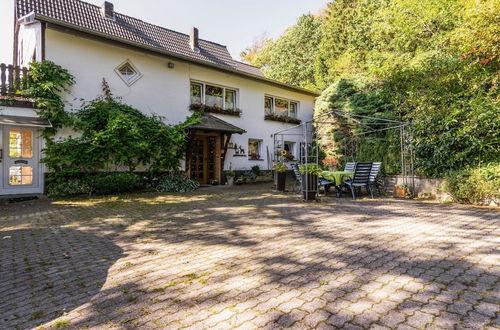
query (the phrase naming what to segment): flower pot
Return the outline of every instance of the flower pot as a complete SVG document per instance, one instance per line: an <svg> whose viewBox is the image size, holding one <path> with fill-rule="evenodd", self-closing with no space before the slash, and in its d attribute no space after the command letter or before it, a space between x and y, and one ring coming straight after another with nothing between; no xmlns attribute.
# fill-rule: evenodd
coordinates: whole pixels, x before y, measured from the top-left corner
<svg viewBox="0 0 500 330"><path fill-rule="evenodd" d="M286 177L286 172L278 172L277 175L277 184L276 184L278 192L279 191L285 191Z"/></svg>
<svg viewBox="0 0 500 330"><path fill-rule="evenodd" d="M302 174L302 189L304 197L306 201L315 199L318 187L318 176L314 174Z"/></svg>
<svg viewBox="0 0 500 330"><path fill-rule="evenodd" d="M234 184L234 177L227 177L227 183L230 187L231 186Z"/></svg>

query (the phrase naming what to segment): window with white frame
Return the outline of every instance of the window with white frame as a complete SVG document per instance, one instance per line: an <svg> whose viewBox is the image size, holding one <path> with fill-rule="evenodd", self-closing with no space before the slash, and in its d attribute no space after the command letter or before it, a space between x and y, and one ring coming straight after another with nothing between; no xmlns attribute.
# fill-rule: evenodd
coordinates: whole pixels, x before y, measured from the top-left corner
<svg viewBox="0 0 500 330"><path fill-rule="evenodd" d="M269 96L265 96L264 102L265 114L273 114L281 116L286 116L296 118L298 114L299 102L277 97Z"/></svg>
<svg viewBox="0 0 500 330"><path fill-rule="evenodd" d="M249 159L253 160L257 160L261 159L261 154L262 140L258 139L249 139L248 142L248 153Z"/></svg>
<svg viewBox="0 0 500 330"><path fill-rule="evenodd" d="M228 110L236 110L237 106L237 90L220 86L198 82L191 82L190 86L190 90L191 104L204 104L208 106L213 106Z"/></svg>
<svg viewBox="0 0 500 330"><path fill-rule="evenodd" d="M130 86L143 76L142 75L137 68L131 61L127 60L126 60L115 68L115 71L124 82L129 86Z"/></svg>

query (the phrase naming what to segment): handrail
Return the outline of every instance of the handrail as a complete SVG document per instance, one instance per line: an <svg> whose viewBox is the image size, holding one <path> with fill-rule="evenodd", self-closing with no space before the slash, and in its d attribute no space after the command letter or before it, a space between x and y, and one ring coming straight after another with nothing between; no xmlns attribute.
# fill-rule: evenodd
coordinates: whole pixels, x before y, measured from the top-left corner
<svg viewBox="0 0 500 330"><path fill-rule="evenodd" d="M25 67L15 66L11 64L0 63L0 96L13 96L18 95L18 91L20 91L25 86L22 86L22 78L28 74L29 70Z"/></svg>

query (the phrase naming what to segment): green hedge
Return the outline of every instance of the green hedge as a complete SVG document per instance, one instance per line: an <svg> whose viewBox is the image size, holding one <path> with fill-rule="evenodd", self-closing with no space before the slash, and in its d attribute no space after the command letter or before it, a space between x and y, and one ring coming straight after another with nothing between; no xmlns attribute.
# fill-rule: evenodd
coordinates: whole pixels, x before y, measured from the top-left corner
<svg viewBox="0 0 500 330"><path fill-rule="evenodd" d="M159 179L156 185L156 190L160 192L187 192L195 190L199 188L199 183L186 177L182 175L165 175Z"/></svg>
<svg viewBox="0 0 500 330"><path fill-rule="evenodd" d="M445 178L444 186L444 190L449 193L455 201L463 203L478 204L489 204L493 201L499 202L500 198L500 163L495 163L484 166L475 168L470 168L453 172Z"/></svg>
<svg viewBox="0 0 500 330"><path fill-rule="evenodd" d="M129 192L140 190L145 188L146 184L139 175L127 172L119 173L120 172L83 174L77 177L65 177L59 176L49 177L47 185L47 193L52 196L66 196L83 194L94 195L102 195Z"/></svg>

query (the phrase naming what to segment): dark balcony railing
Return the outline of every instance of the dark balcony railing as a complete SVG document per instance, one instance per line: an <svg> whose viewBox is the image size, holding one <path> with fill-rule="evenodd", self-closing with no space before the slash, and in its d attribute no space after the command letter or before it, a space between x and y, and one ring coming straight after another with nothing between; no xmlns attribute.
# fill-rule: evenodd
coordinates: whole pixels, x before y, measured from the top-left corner
<svg viewBox="0 0 500 330"><path fill-rule="evenodd" d="M9 65L2 63L0 65L0 96L13 96L18 95L17 92L23 88L22 83L22 77L28 74L28 69L24 67Z"/></svg>

